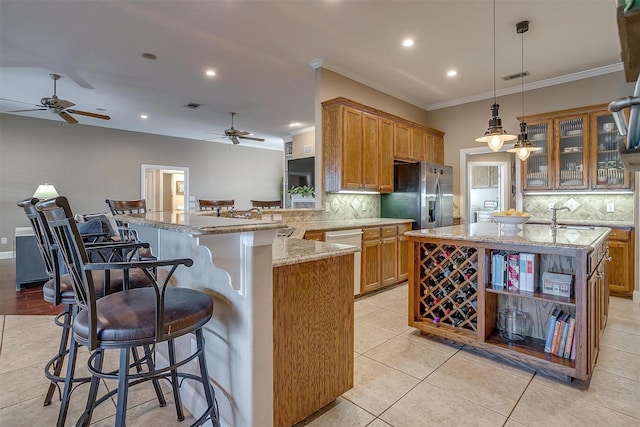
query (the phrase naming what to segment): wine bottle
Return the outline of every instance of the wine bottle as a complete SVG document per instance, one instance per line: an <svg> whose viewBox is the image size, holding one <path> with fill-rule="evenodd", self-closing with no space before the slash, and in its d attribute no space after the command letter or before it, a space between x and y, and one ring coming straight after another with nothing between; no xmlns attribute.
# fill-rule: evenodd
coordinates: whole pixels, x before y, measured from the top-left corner
<svg viewBox="0 0 640 427"><path fill-rule="evenodd" d="M450 300L446 300L442 305L445 315L448 315L454 308L453 304Z"/></svg>

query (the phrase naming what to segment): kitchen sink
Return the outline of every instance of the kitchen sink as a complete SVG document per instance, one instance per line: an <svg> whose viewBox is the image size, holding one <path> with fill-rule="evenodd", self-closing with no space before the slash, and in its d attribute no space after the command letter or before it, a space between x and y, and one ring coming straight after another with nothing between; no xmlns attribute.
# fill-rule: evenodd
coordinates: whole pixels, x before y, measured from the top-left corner
<svg viewBox="0 0 640 427"><path fill-rule="evenodd" d="M571 225L560 225L556 228L560 229L564 229L583 230L593 230L594 228L593 226L589 226Z"/></svg>

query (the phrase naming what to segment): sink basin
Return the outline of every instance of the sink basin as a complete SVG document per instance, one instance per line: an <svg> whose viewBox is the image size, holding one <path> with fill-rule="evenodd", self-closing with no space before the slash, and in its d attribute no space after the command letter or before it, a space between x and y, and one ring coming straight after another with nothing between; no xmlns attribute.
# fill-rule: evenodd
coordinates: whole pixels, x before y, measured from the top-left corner
<svg viewBox="0 0 640 427"><path fill-rule="evenodd" d="M583 230L593 230L594 228L593 226L589 226L571 225L561 225L556 228L560 229L564 229Z"/></svg>

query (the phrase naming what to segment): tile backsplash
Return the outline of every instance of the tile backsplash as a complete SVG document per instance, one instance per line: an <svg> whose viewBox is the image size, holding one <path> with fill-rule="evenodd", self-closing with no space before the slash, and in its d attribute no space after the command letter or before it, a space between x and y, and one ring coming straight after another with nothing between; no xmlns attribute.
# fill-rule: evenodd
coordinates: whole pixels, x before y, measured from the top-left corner
<svg viewBox="0 0 640 427"><path fill-rule="evenodd" d="M322 209L283 209L278 211L282 216L284 222L296 222L349 219L374 218L378 218L380 210L380 198L379 194L351 194L325 193L324 205L329 204L330 208L330 213Z"/></svg>
<svg viewBox="0 0 640 427"><path fill-rule="evenodd" d="M564 210L556 212L558 219L590 220L599 221L618 221L633 222L634 202L634 194L567 194L557 193L559 194L537 195L525 195L523 198L523 207L524 211L530 213L532 217L541 218L551 218L551 211L549 211L549 204L552 203L557 207L566 206L573 208L571 212ZM607 204L612 203L614 207L614 212L607 212Z"/></svg>

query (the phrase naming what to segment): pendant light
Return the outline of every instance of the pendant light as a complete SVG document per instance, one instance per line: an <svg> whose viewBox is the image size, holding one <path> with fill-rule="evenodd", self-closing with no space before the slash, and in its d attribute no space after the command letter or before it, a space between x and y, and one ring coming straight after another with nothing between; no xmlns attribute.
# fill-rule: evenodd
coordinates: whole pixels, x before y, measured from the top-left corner
<svg viewBox="0 0 640 427"><path fill-rule="evenodd" d="M518 139L513 148L506 151L510 152L514 152L522 162L527 160L531 153L536 151L540 151L543 148L533 146L528 139L527 123L525 122L524 107L524 33L528 31L529 27L529 21L521 21L516 24L516 32L521 35L521 92L522 114L520 125L520 132L518 135Z"/></svg>
<svg viewBox="0 0 640 427"><path fill-rule="evenodd" d="M499 151L502 147L505 141L509 141L515 139L516 135L510 135L502 126L502 121L498 114L499 106L496 101L496 72L495 68L496 60L496 3L495 0L493 2L493 61L493 86L494 92L493 103L491 107L492 112L492 116L489 122L489 127L482 137L475 139L478 142L488 143L488 146L495 152Z"/></svg>

